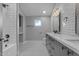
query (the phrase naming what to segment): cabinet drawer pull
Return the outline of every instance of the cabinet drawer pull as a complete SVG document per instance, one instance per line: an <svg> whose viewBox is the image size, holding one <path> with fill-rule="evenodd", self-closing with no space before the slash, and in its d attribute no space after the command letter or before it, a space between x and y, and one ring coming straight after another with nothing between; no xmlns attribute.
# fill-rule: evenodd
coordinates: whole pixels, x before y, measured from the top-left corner
<svg viewBox="0 0 79 59"><path fill-rule="evenodd" d="M73 52L68 50L67 55L73 55Z"/></svg>
<svg viewBox="0 0 79 59"><path fill-rule="evenodd" d="M67 49L66 47L62 46L62 50Z"/></svg>

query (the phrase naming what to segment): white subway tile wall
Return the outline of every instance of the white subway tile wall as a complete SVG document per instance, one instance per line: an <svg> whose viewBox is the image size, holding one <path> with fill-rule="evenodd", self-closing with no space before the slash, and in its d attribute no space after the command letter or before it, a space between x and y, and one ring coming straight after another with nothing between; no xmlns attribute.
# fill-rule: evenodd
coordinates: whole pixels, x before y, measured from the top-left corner
<svg viewBox="0 0 79 59"><path fill-rule="evenodd" d="M75 4L72 3L68 4L61 4L64 6L62 7L64 12L63 14L61 10L61 16L64 16L61 18L62 20L63 23L64 17L68 17L67 23L66 21L65 23L67 24L63 27L62 28L62 33L71 35L75 35Z"/></svg>

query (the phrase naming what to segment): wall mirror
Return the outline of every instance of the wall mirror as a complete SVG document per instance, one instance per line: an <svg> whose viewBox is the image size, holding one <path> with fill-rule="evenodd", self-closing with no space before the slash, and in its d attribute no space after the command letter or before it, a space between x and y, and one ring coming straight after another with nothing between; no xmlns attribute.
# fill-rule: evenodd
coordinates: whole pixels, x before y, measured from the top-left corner
<svg viewBox="0 0 79 59"><path fill-rule="evenodd" d="M53 13L53 30L55 33L59 33L61 30L61 16L60 9L58 8L54 8Z"/></svg>
<svg viewBox="0 0 79 59"><path fill-rule="evenodd" d="M75 33L79 35L79 3L76 3L75 6Z"/></svg>

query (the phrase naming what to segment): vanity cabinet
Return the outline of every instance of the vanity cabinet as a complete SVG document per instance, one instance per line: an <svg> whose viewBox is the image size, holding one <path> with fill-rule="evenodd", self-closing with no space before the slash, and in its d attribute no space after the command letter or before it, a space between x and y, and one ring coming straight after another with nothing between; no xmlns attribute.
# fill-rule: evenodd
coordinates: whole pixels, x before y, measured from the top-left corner
<svg viewBox="0 0 79 59"><path fill-rule="evenodd" d="M70 49L68 48L67 54L69 55L67 56L79 56L79 55Z"/></svg>
<svg viewBox="0 0 79 59"><path fill-rule="evenodd" d="M48 51L51 56L62 56L63 54L62 55L62 50L60 46L59 47L57 43L59 42L55 41L55 39L48 36L46 36L46 46Z"/></svg>
<svg viewBox="0 0 79 59"><path fill-rule="evenodd" d="M79 55L67 47L65 46L61 43L55 40L55 38L53 38L48 35L46 35L46 47L50 56L77 56Z"/></svg>

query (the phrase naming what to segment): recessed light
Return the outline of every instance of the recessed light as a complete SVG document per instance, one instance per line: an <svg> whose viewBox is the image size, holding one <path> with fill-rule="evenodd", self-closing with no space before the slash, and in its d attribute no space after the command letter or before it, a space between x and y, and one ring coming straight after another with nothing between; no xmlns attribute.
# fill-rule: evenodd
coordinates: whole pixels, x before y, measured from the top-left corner
<svg viewBox="0 0 79 59"><path fill-rule="evenodd" d="M43 13L44 14L47 12L44 10Z"/></svg>

